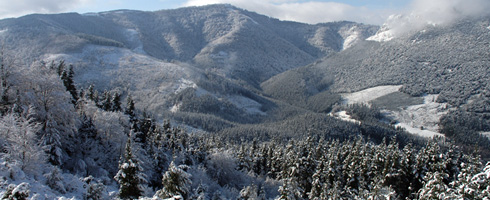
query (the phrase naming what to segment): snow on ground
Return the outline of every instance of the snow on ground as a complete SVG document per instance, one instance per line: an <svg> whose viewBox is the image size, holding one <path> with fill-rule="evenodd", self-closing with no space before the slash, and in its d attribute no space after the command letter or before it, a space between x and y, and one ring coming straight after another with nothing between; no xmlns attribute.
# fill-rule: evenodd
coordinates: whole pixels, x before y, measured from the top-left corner
<svg viewBox="0 0 490 200"><path fill-rule="evenodd" d="M435 102L438 96L436 95L425 95L423 104L409 106L405 108L402 108L398 111L383 110L387 118L392 119L398 122L395 126L403 127L410 133L425 137L444 136L438 132L438 123L441 116L447 113L447 109L448 105L445 103L439 103ZM369 102L378 98L398 91L401 85L394 86L380 86L366 89L358 92L341 94L345 104L364 103L369 105ZM344 111L332 114L333 116L346 121L351 121L350 116L346 115Z"/></svg>
<svg viewBox="0 0 490 200"><path fill-rule="evenodd" d="M441 116L447 113L447 103L439 103L435 102L438 96L439 95L425 95L424 98L424 103L417 105L409 106L406 108L399 111L387 111L390 118L392 118L399 122L395 125L405 128L408 132L422 136L426 137L439 136L444 136L437 132L439 127L438 123Z"/></svg>
<svg viewBox="0 0 490 200"><path fill-rule="evenodd" d="M236 95L228 97L228 100L232 103L238 108L243 109L248 113L246 114L252 114L252 115L256 114L261 115L265 115L267 114L259 109L263 106L261 104L249 98L248 98L241 96Z"/></svg>
<svg viewBox="0 0 490 200"><path fill-rule="evenodd" d="M361 39L361 33L358 28L358 27L353 26L355 27L351 27L349 30L342 32L341 33L344 39L343 47L342 51L343 50L347 49L352 46L358 41Z"/></svg>
<svg viewBox="0 0 490 200"><path fill-rule="evenodd" d="M101 91L108 90L116 90L124 93L129 90L135 101L140 102L136 105L142 109L155 110L155 114L168 108L164 105L169 95L189 87L197 87L193 81L198 75L191 66L183 64L177 64L165 62L146 55L137 53L129 49L91 45L87 45L80 53L47 55L44 60L49 61L65 60L68 63L73 64L75 73L75 82L79 83L78 87L83 88L87 88L89 84L93 84L97 90Z"/></svg>
<svg viewBox="0 0 490 200"><path fill-rule="evenodd" d="M347 93L341 94L345 104L367 103L370 101L388 94L396 92L403 86L399 85L388 85L386 86L379 86L367 89L352 93Z"/></svg>
<svg viewBox="0 0 490 200"><path fill-rule="evenodd" d="M146 53L143 48L143 44L140 39L139 37L139 33L137 30L133 29L127 29L126 31L126 35L131 42L133 47L132 46L134 52L142 54L146 54Z"/></svg>
<svg viewBox="0 0 490 200"><path fill-rule="evenodd" d="M487 136L490 140L490 132L481 132L482 135Z"/></svg>
<svg viewBox="0 0 490 200"><path fill-rule="evenodd" d="M329 115L344 121L347 121L355 123L362 123L359 121L354 119L349 115L345 112L347 111L341 111L334 113L330 113Z"/></svg>
<svg viewBox="0 0 490 200"><path fill-rule="evenodd" d="M424 137L433 138L431 137L437 136L444 137L444 135L440 133L433 131L432 131L425 129L415 128L410 125L406 123L397 123L399 124L395 124L395 126L404 128L406 131L412 134L418 135Z"/></svg>

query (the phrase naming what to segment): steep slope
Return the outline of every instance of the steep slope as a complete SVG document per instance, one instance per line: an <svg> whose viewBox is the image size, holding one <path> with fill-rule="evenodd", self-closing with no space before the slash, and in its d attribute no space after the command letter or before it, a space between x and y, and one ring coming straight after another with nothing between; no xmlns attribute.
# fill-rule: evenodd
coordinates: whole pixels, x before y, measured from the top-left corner
<svg viewBox="0 0 490 200"><path fill-rule="evenodd" d="M125 10L83 14L72 13L51 15L33 15L12 19L0 20L0 39L4 48L24 63L28 64L39 59L47 61L65 60L74 67L76 81L79 88L86 88L92 84L101 92L105 90L114 90L124 94L132 94L137 102L140 109L147 109L161 117L167 113L188 112L202 114L211 114L228 120L249 122L260 118L249 116L264 116L274 103L260 96L259 83L279 73L308 64L319 58L342 50L374 34L379 27L348 22L329 23L313 25L282 21L227 5L210 5L152 12Z"/></svg>
<svg viewBox="0 0 490 200"><path fill-rule="evenodd" d="M212 5L210 6L184 8L173 10L165 10L154 12L148 12L125 10L80 15L75 13L52 15L31 15L19 18L0 21L0 30L7 30L2 34L6 46L26 57L36 57L49 53L62 53L80 51L85 45L90 44L126 48L144 53L161 60L176 60L184 62L191 62L201 68L210 68L227 77L231 77L255 85L276 74L300 66L305 65L316 59L333 52L340 51L359 40L364 39L374 34L378 27L346 22L312 25L290 22L285 22L239 9L230 5ZM140 42L134 42L136 37Z"/></svg>
<svg viewBox="0 0 490 200"><path fill-rule="evenodd" d="M478 138L477 131L486 131L490 129L490 67L490 44L490 17L483 18L468 18L443 26L427 26L422 30L383 42L371 41L363 41L352 47L343 51L326 57L316 63L279 74L266 81L261 85L265 93L270 96L300 106L298 99L307 102L316 95L326 93L349 93L378 86L391 85L401 85L400 91L415 97L427 95L437 103L448 103L437 108L437 113L429 116L436 118L425 121L409 122L412 124L439 124L442 132L457 135L459 142L466 141L478 142L473 138ZM399 99L405 96L397 93L390 96L384 96L374 100L379 106L397 110L402 108L407 116L415 116L407 106L415 105L408 99ZM410 104L404 105L392 101L408 102ZM421 125L415 128L425 129ZM392 107L399 104L397 108Z"/></svg>

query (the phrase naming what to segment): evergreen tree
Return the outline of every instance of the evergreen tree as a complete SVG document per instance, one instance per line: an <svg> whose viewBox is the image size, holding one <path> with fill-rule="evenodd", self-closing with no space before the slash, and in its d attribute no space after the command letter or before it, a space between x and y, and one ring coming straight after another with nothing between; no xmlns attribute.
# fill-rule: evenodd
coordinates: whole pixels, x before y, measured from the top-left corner
<svg viewBox="0 0 490 200"><path fill-rule="evenodd" d="M174 162L172 161L167 172L163 175L162 182L163 188L157 192L157 196L164 199L169 198L180 195L185 199L189 198L190 192L190 188L191 184L190 175L179 167L175 166Z"/></svg>
<svg viewBox="0 0 490 200"><path fill-rule="evenodd" d="M292 178L285 178L287 179L283 179L283 183L282 186L279 187L278 192L281 194L275 199L278 200L298 200L302 199L303 192L299 186L298 185L297 181Z"/></svg>
<svg viewBox="0 0 490 200"><path fill-rule="evenodd" d="M91 84L88 88L86 93L85 94L85 98L86 98L93 101L97 104L98 102L98 97L97 92L94 87L95 86Z"/></svg>
<svg viewBox="0 0 490 200"><path fill-rule="evenodd" d="M100 143L100 136L98 136L97 130L94 124L92 119L84 114L82 114L81 119L81 124L79 129L73 140L74 148L72 159L75 160L73 170L77 174L84 176L88 176L90 168L98 168L93 161L93 158L97 156L101 152L98 152ZM88 162L87 160L92 160Z"/></svg>
<svg viewBox="0 0 490 200"><path fill-rule="evenodd" d="M111 102L112 102L112 106L111 111L118 112L122 111L121 104L121 96L120 94L116 92L113 96Z"/></svg>
<svg viewBox="0 0 490 200"><path fill-rule="evenodd" d="M142 174L142 170L137 159L133 156L132 143L131 139L129 138L126 144L126 147L124 157L122 157L119 166L119 170L115 177L114 177L120 186L119 191L119 197L122 199L136 199L144 194L144 185L146 181Z"/></svg>
<svg viewBox="0 0 490 200"><path fill-rule="evenodd" d="M10 68L9 70L10 66L7 63L7 62L6 58L4 54L3 45L0 51L0 103L5 105L9 103L9 91L11 87L11 85L9 79L11 75Z"/></svg>
<svg viewBox="0 0 490 200"><path fill-rule="evenodd" d="M135 109L135 104L134 100L133 100L131 95L129 94L127 98L126 108L125 109L124 113L129 116L129 120L132 127L135 128L136 124L138 120L136 116Z"/></svg>
<svg viewBox="0 0 490 200"><path fill-rule="evenodd" d="M111 99L112 101L112 97L110 93L111 92L105 91L103 94L103 98L101 102L100 103L100 108L106 111L111 111L112 109L112 104L113 106Z"/></svg>
<svg viewBox="0 0 490 200"><path fill-rule="evenodd" d="M426 182L422 188L420 189L418 197L420 199L445 199L446 197L446 192L448 191L448 187L444 182L444 177L442 173L438 172L429 172L426 176L425 180Z"/></svg>

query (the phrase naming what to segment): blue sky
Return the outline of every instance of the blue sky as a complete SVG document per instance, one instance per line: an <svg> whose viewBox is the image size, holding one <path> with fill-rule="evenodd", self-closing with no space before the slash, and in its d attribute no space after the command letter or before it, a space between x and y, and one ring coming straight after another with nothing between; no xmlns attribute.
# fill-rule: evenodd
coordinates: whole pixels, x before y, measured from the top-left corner
<svg viewBox="0 0 490 200"><path fill-rule="evenodd" d="M0 18L15 17L33 13L51 13L74 12L82 13L107 11L121 9L128 9L150 11L165 9L170 9L187 6L197 6L218 3L228 3L241 8L283 20L290 20L314 24L315 23L346 20L371 24L383 24L389 15L397 14L416 13L420 11L423 15L428 15L434 13L438 14L440 18L444 18L447 12L452 12L462 7L474 6L473 7L464 9L471 11L488 7L489 0L0 0Z"/></svg>

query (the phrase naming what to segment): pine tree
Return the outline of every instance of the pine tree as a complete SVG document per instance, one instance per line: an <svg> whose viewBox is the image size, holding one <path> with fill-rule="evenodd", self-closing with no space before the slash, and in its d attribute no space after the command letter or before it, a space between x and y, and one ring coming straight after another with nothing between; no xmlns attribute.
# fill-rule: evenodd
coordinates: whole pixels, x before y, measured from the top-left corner
<svg viewBox="0 0 490 200"><path fill-rule="evenodd" d="M426 175L425 180L426 182L422 188L420 189L418 197L420 199L445 199L447 190L448 190L448 186L443 181L444 177L442 173L438 172L430 172Z"/></svg>
<svg viewBox="0 0 490 200"><path fill-rule="evenodd" d="M323 160L321 160L317 166L316 172L312 175L312 186L311 190L308 195L309 199L315 200L320 198L321 193L324 187L322 186L324 185L326 181L324 176L328 173L325 172L325 165Z"/></svg>
<svg viewBox="0 0 490 200"><path fill-rule="evenodd" d="M175 166L174 162L172 161L167 172L163 175L162 182L163 188L157 192L157 196L164 199L179 195L186 199L190 196L190 188L191 184L190 175L179 167Z"/></svg>
<svg viewBox="0 0 490 200"><path fill-rule="evenodd" d="M468 189L470 190L474 190L474 195L475 199L489 199L490 195L490 162L487 162L487 163L485 167L481 172L477 174L472 178L470 186Z"/></svg>
<svg viewBox="0 0 490 200"><path fill-rule="evenodd" d="M85 98L86 98L93 101L97 104L98 102L98 96L96 91L95 90L94 85L91 84L88 88L86 93L85 94Z"/></svg>
<svg viewBox="0 0 490 200"><path fill-rule="evenodd" d="M118 182L120 186L119 193L119 197L122 199L135 199L143 195L144 191L144 185L146 181L142 174L142 170L139 164L137 159L133 156L132 143L131 139L128 139L126 146L124 157L120 159L119 170L114 178Z"/></svg>
<svg viewBox="0 0 490 200"><path fill-rule="evenodd" d="M134 100L133 100L131 95L128 95L127 99L127 103L125 111L125 114L129 116L130 123L133 127L133 129L135 125L137 120L135 112L135 104Z"/></svg>
<svg viewBox="0 0 490 200"><path fill-rule="evenodd" d="M10 75L11 77L10 67L7 63L7 62L6 58L4 54L3 45L0 51L0 103L3 104L8 104L9 102L9 91L11 87L11 85L9 81Z"/></svg>
<svg viewBox="0 0 490 200"><path fill-rule="evenodd" d="M467 161L461 163L461 170L458 175L457 179L453 180L450 184L451 188L450 194L453 199L476 199L477 194L477 190L475 190L475 186L472 181L473 177L478 173L481 168L479 158L478 156L464 155L463 159Z"/></svg>
<svg viewBox="0 0 490 200"><path fill-rule="evenodd" d="M110 93L111 92L105 91L103 94L103 98L101 102L100 101L100 105L99 107L104 110L107 111L111 111L112 107L112 97Z"/></svg>
<svg viewBox="0 0 490 200"><path fill-rule="evenodd" d="M98 136L97 130L94 124L92 119L84 114L82 114L81 119L81 125L78 130L78 134L76 134L73 140L74 147L74 151L72 159L79 159L75 163L73 170L76 174L83 176L89 176L89 167L98 167L92 162L86 162L87 159L92 159L99 153L98 148L100 144L99 142L100 136Z"/></svg>
<svg viewBox="0 0 490 200"><path fill-rule="evenodd" d="M294 178L285 178L287 179L283 179L283 183L282 186L279 187L278 192L281 194L275 199L278 200L298 200L303 199L302 197L303 193L302 189L299 186L297 182Z"/></svg>
<svg viewBox="0 0 490 200"><path fill-rule="evenodd" d="M113 96L112 99L112 106L111 111L118 112L122 111L121 104L121 96L120 94L116 92Z"/></svg>

